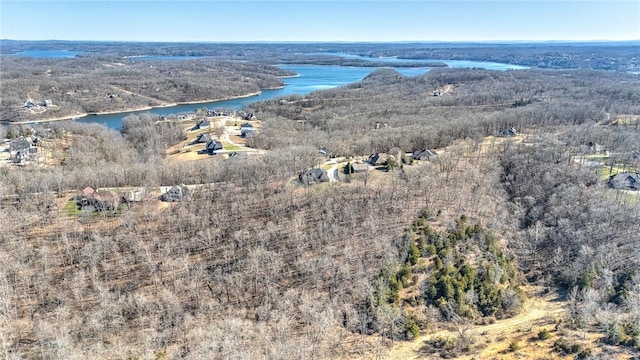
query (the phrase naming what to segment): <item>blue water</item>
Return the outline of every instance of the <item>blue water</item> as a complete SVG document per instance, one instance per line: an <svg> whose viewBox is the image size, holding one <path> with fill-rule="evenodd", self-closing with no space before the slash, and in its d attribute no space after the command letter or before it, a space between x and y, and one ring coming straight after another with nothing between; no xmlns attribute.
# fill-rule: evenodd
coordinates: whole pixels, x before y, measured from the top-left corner
<svg viewBox="0 0 640 360"><path fill-rule="evenodd" d="M286 87L279 89L263 90L261 95L244 98L203 103L179 105L170 107L114 114L92 115L78 119L79 122L103 124L114 129L119 129L123 118L131 114L152 113L162 115L191 112L201 108L214 109L225 109L238 110L246 107L251 103L294 94L305 95L314 91L329 89L359 81L376 69L369 67L351 67L304 65L288 65L279 67L296 72L300 76L283 79ZM411 76L421 75L430 70L429 68L397 68L396 70L404 75Z"/></svg>
<svg viewBox="0 0 640 360"><path fill-rule="evenodd" d="M318 53L318 54L338 56L348 59L355 59L369 61L382 62L392 64L396 64L401 63L405 64L431 62L438 62L447 64L450 68L480 68L492 70L498 70L502 71L509 70L516 70L529 69L525 66L483 61L455 60L442 60L420 59L404 59L393 57L377 57L379 58L342 53L326 52L328 53Z"/></svg>
<svg viewBox="0 0 640 360"><path fill-rule="evenodd" d="M38 58L73 58L82 53L80 52L71 51L65 50L28 50L24 51L18 52L15 55L27 57Z"/></svg>

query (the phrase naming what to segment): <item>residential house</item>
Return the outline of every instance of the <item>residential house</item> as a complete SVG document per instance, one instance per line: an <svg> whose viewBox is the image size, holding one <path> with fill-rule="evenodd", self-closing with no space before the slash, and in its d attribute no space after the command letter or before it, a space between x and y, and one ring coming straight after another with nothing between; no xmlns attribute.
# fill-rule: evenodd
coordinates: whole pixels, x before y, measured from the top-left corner
<svg viewBox="0 0 640 360"><path fill-rule="evenodd" d="M417 151L416 151L412 154L412 158L415 160L432 160L436 158L437 157L437 153L435 151L427 149L422 149Z"/></svg>
<svg viewBox="0 0 640 360"><path fill-rule="evenodd" d="M10 142L10 152L13 153L20 150L25 150L30 148L32 144L32 142L30 138L21 137L17 139Z"/></svg>
<svg viewBox="0 0 640 360"><path fill-rule="evenodd" d="M32 142L31 138L19 137L21 138L11 141L9 145L11 161L15 164L23 164L28 161L36 161L38 153L37 152L37 148L32 147Z"/></svg>
<svg viewBox="0 0 640 360"><path fill-rule="evenodd" d="M102 211L115 211L119 205L120 197L114 192L107 190L103 190L95 191L92 187L87 187L76 194L74 198L79 209Z"/></svg>
<svg viewBox="0 0 640 360"><path fill-rule="evenodd" d="M378 166L385 165L388 158L388 154L384 153L374 153L376 154L371 154L367 160L368 163L372 166Z"/></svg>
<svg viewBox="0 0 640 360"><path fill-rule="evenodd" d="M223 150L223 146L221 142L214 140L212 140L206 144L206 152L210 155L212 155L216 153L216 151Z"/></svg>
<svg viewBox="0 0 640 360"><path fill-rule="evenodd" d="M609 186L615 189L622 190L640 190L640 173L632 173L627 172L623 173L620 173L610 176L608 183Z"/></svg>
<svg viewBox="0 0 640 360"><path fill-rule="evenodd" d="M370 167L368 163L350 163L346 166L348 166L347 171L347 173L364 173L369 171Z"/></svg>
<svg viewBox="0 0 640 360"><path fill-rule="evenodd" d="M173 186L167 190L167 192L161 195L160 198L161 201L172 202L176 202L190 199L190 191L184 184L180 184L182 185Z"/></svg>
<svg viewBox="0 0 640 360"><path fill-rule="evenodd" d="M516 129L512 127L513 128L503 130L501 131L500 132L498 136L501 137L513 137L517 135L517 133Z"/></svg>
<svg viewBox="0 0 640 360"><path fill-rule="evenodd" d="M330 180L326 170L319 168L309 168L299 174L299 178L300 182L306 185L309 185L314 183L327 182Z"/></svg>
<svg viewBox="0 0 640 360"><path fill-rule="evenodd" d="M201 120L190 130L194 131L202 129L210 128L211 126L211 125L210 121L205 119L206 120Z"/></svg>
<svg viewBox="0 0 640 360"><path fill-rule="evenodd" d="M240 130L243 131L253 131L254 129L253 125L249 123L243 123L242 125L241 123Z"/></svg>
<svg viewBox="0 0 640 360"><path fill-rule="evenodd" d="M193 144L202 143L206 144L212 141L210 134L206 133L202 133L204 134L199 134L193 142L192 142Z"/></svg>
<svg viewBox="0 0 640 360"><path fill-rule="evenodd" d="M36 104L33 99L29 98L28 98L24 104L23 103L22 107L29 109L36 106Z"/></svg>
<svg viewBox="0 0 640 360"><path fill-rule="evenodd" d="M592 154L599 154L606 153L606 147L597 143L593 141L589 141L587 145L589 149Z"/></svg>
<svg viewBox="0 0 640 360"><path fill-rule="evenodd" d="M319 149L319 153L329 158L333 157L332 155L332 151L328 149L323 147L324 148Z"/></svg>

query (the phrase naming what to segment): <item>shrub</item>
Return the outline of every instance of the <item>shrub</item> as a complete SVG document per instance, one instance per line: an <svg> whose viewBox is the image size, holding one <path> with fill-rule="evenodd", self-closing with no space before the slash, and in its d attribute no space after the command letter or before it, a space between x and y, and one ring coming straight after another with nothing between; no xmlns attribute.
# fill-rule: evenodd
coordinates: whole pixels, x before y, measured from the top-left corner
<svg viewBox="0 0 640 360"><path fill-rule="evenodd" d="M560 338L554 342L553 347L555 351L560 353L563 354L574 354L582 351L582 345L572 342L568 342Z"/></svg>
<svg viewBox="0 0 640 360"><path fill-rule="evenodd" d="M424 247L423 255L426 256L431 256L436 254L436 248L433 244L429 244Z"/></svg>
<svg viewBox="0 0 640 360"><path fill-rule="evenodd" d="M402 285L402 287L407 287L412 276L412 272L411 267L410 265L405 263L397 274L397 279L398 283Z"/></svg>
<svg viewBox="0 0 640 360"><path fill-rule="evenodd" d="M551 335L548 329L545 328L539 331L537 336L539 340L545 340L549 339Z"/></svg>
<svg viewBox="0 0 640 360"><path fill-rule="evenodd" d="M455 348L456 342L457 341L453 338L441 336L439 336L429 341L430 345L437 349L448 350Z"/></svg>
<svg viewBox="0 0 640 360"><path fill-rule="evenodd" d="M420 333L419 327L415 321L412 317L409 317L406 321L404 326L405 334L406 338L409 340L415 339Z"/></svg>
<svg viewBox="0 0 640 360"><path fill-rule="evenodd" d="M519 340L512 340L509 345L509 350L510 352L514 352L518 351L521 347L519 342L517 341Z"/></svg>
<svg viewBox="0 0 640 360"><path fill-rule="evenodd" d="M610 345L618 345L624 342L626 335L622 326L618 322L614 322L607 327L607 333L604 339L604 342Z"/></svg>
<svg viewBox="0 0 640 360"><path fill-rule="evenodd" d="M411 265L415 265L418 261L420 257L420 251L416 245L412 241L409 246L409 251L407 256L407 260Z"/></svg>
<svg viewBox="0 0 640 360"><path fill-rule="evenodd" d="M577 359L586 359L591 358L592 354L592 350L588 348L585 348L577 354Z"/></svg>

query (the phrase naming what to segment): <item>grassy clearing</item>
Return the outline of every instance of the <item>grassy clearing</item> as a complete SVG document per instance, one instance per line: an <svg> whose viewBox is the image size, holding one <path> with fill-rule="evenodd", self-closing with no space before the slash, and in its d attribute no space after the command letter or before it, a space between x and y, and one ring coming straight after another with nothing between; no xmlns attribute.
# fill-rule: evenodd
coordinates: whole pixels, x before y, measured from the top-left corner
<svg viewBox="0 0 640 360"><path fill-rule="evenodd" d="M592 160L602 160L604 164L604 162L609 159L609 155L605 154L591 154L584 156L585 159Z"/></svg>
<svg viewBox="0 0 640 360"><path fill-rule="evenodd" d="M79 217L88 216L95 217L99 216L104 217L112 217L121 215L128 209L128 205L121 204L117 207L115 211L106 211L104 212L79 209L74 199L70 198L64 205L61 210L64 215L68 217Z"/></svg>
<svg viewBox="0 0 640 360"><path fill-rule="evenodd" d="M640 191L629 191L612 189L608 189L604 194L609 198L625 204L630 205L640 204Z"/></svg>
<svg viewBox="0 0 640 360"><path fill-rule="evenodd" d="M320 164L320 168L326 171L327 171L332 168L335 164L333 163L325 163L321 165ZM338 167L339 168L340 168L339 164Z"/></svg>
<svg viewBox="0 0 640 360"><path fill-rule="evenodd" d="M595 170L597 174L605 179L609 179L610 176L620 173L629 172L638 172L638 169L636 169L632 167L625 167L618 165L614 165L613 167L603 164L603 166Z"/></svg>
<svg viewBox="0 0 640 360"><path fill-rule="evenodd" d="M62 213L69 217L76 217L82 215L82 212L78 207L73 199L69 199L62 208Z"/></svg>
<svg viewBox="0 0 640 360"><path fill-rule="evenodd" d="M244 147L234 145L227 143L223 143L223 146L224 150L233 151L245 151L248 150Z"/></svg>

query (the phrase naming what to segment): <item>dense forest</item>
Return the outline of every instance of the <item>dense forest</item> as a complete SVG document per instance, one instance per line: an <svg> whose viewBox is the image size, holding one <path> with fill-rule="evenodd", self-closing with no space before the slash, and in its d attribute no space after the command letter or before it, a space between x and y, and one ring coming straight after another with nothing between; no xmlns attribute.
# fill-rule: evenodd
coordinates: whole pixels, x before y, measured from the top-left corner
<svg viewBox="0 0 640 360"><path fill-rule="evenodd" d="M491 340L480 333L472 335L466 330L518 316L540 294L526 289L541 288L568 304L559 321L551 316L544 330L531 326L519 334L535 345L551 337L545 357L630 358L640 352L640 212L638 191L610 189L606 180L615 173L640 171L640 129L633 119L640 115L640 78L623 72L587 70L523 70L502 72L477 69L435 69L418 77L406 77L390 69L378 69L362 81L343 87L256 103L248 109L260 122L260 130L246 137L246 145L259 150L247 157L206 156L194 161L172 161L166 149L194 135L184 124L149 114L127 116L120 131L67 121L35 126L6 126L1 130L6 137L46 133L44 144L56 162L0 167L0 253L3 265L0 269L0 340L5 358L188 358L273 359L386 358L394 344L420 340L424 345L416 357L481 356ZM385 165L362 173L340 172L339 181L306 186L298 181L298 173L327 162L319 148L330 149L338 164L361 161L374 152L392 155ZM76 210L72 195L87 188L138 189L147 194L143 201L124 204L112 211ZM194 193L185 201L163 204L155 195L159 186L190 185ZM459 330L454 337L423 340L422 336L455 326ZM435 149L435 159L413 161L409 154L422 149ZM531 357L515 339L503 351ZM260 74L283 75L260 65ZM517 136L504 136L504 129L515 128ZM593 151L595 142L606 151Z"/></svg>

